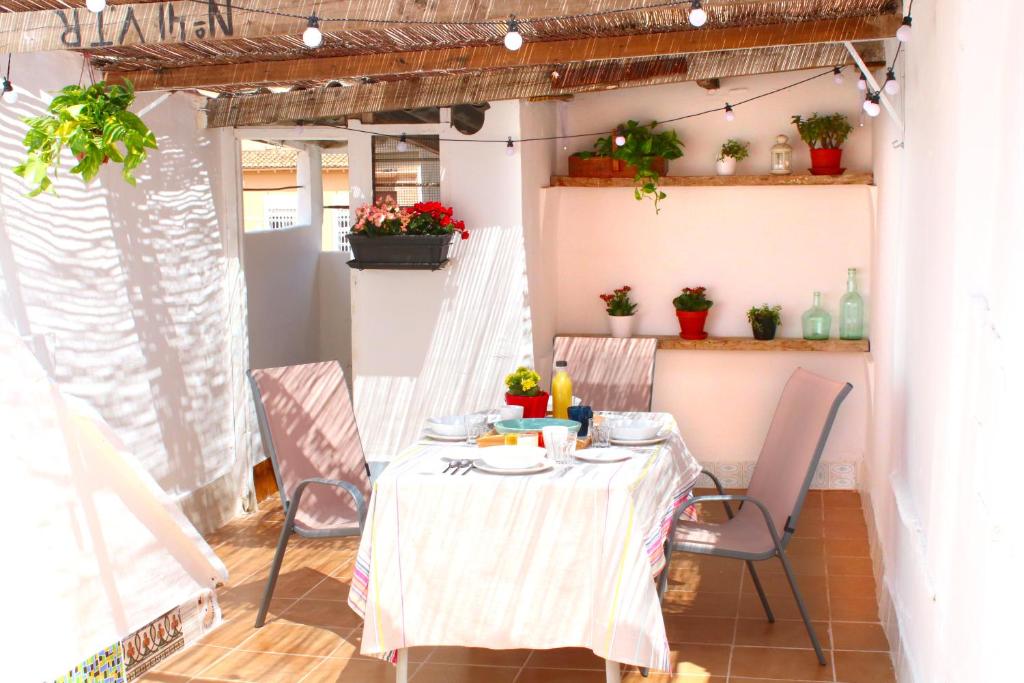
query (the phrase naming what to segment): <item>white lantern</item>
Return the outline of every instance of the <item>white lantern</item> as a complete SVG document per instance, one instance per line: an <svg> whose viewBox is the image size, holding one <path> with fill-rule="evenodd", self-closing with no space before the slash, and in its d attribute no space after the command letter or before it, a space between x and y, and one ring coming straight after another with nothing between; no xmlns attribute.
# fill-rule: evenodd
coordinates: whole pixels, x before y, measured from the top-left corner
<svg viewBox="0 0 1024 683"><path fill-rule="evenodd" d="M791 174L792 156L792 148L788 143L788 137L785 135L778 135L776 144L771 149L771 173L780 175Z"/></svg>

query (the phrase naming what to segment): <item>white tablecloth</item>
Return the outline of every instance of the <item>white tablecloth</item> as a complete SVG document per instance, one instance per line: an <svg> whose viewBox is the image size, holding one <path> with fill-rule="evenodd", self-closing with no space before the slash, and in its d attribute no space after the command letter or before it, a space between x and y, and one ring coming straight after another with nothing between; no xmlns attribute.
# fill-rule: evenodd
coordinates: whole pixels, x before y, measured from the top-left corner
<svg viewBox="0 0 1024 683"><path fill-rule="evenodd" d="M442 475L443 457L470 458L478 452L463 445L419 443L404 451L375 481L348 602L365 619L361 653L386 657L398 649L416 646L474 646L494 649L584 647L607 659L664 671L669 669L669 649L653 577L664 567L663 545L672 517L700 473L700 466L688 451L670 414L654 414L673 430L670 439L656 446L639 449L631 460L612 464L576 464L529 476L501 476L472 471L467 475Z"/></svg>

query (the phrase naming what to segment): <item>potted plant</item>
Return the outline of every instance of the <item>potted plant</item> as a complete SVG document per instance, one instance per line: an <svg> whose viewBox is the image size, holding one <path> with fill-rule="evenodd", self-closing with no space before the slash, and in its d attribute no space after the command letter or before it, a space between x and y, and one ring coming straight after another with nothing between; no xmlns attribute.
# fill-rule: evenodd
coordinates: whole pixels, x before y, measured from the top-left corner
<svg viewBox="0 0 1024 683"><path fill-rule="evenodd" d="M698 287L694 288L684 288L681 293L673 301L680 327L680 338L691 340L699 340L706 339L708 335L704 330L709 308L713 306L713 301L706 299L706 287Z"/></svg>
<svg viewBox="0 0 1024 683"><path fill-rule="evenodd" d="M719 176L730 176L735 174L736 166L737 162L749 157L749 144L736 139L730 139L722 145L720 151L716 164L716 171Z"/></svg>
<svg viewBox="0 0 1024 683"><path fill-rule="evenodd" d="M640 201L649 196L654 202L655 210L659 211L659 202L667 196L658 189L658 179L667 172L667 161L683 156L683 143L673 129L655 133L656 120L646 125L630 120L618 127L613 135L600 138L595 142L593 151L577 152L569 157L569 175L576 177L632 177L634 181L634 197ZM625 144L616 144L617 139Z"/></svg>
<svg viewBox="0 0 1024 683"><path fill-rule="evenodd" d="M401 208L392 198L378 199L374 204L361 206L356 211L356 221L349 238L354 258L348 263L352 268L369 268L438 269L446 262L454 234L458 233L462 239L468 239L469 234L463 221L454 219L453 209L438 202L417 203L410 208Z"/></svg>
<svg viewBox="0 0 1024 683"><path fill-rule="evenodd" d="M845 169L841 168L841 146L853 130L846 116L840 113L821 115L816 113L806 120L799 115L792 116L792 121L796 126L802 139L809 145L811 158L811 173L815 175L841 175Z"/></svg>
<svg viewBox="0 0 1024 683"><path fill-rule="evenodd" d="M23 142L28 152L27 159L12 170L33 186L28 196L35 196L44 191L53 191L53 182L49 175L52 168L55 177L60 164L61 152L66 146L79 162L70 169L71 173L80 175L86 184L93 180L102 166L110 161L122 164L122 178L131 185L137 183L132 173L148 156L147 149L157 149L156 137L138 116L128 110L135 97L132 85L128 80L124 85L107 85L101 82L85 87L75 85L65 87L51 101L45 115L24 118L29 127Z"/></svg>
<svg viewBox="0 0 1024 683"><path fill-rule="evenodd" d="M537 372L522 365L504 379L507 389L505 397L508 405L523 406L523 418L541 418L546 416L549 393L540 390L540 377Z"/></svg>
<svg viewBox="0 0 1024 683"><path fill-rule="evenodd" d="M600 294L601 300L605 302L612 338L629 338L632 334L634 315L638 305L629 299L630 286L625 285L620 288L613 290L613 294Z"/></svg>
<svg viewBox="0 0 1024 683"><path fill-rule="evenodd" d="M776 305L770 307L766 304L760 307L753 307L747 311L747 317L748 321L751 325L754 338L760 340L769 340L774 339L777 328L781 323L781 305Z"/></svg>

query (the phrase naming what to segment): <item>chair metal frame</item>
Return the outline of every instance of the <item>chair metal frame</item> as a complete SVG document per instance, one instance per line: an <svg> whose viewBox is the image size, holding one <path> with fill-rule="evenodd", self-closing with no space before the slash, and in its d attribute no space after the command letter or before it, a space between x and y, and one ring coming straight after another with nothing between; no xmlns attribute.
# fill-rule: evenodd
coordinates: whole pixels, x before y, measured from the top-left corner
<svg viewBox="0 0 1024 683"><path fill-rule="evenodd" d="M709 471L702 470L713 482L717 491L716 495L697 496L684 502L684 510L693 505L708 502L723 502L729 520L735 516L729 502L749 503L757 506L763 517L772 541L773 549L759 553L750 553L725 549L710 549L706 551L677 547L674 541L676 530L681 514L674 516L665 545L666 563L658 582L658 598L662 602L667 585L671 556L674 551L703 555L727 557L745 561L769 622L774 624L775 618L761 584L753 563L775 557L779 558L819 663L824 667L827 663L820 642L813 626L790 562L785 550L795 531L797 522L823 451L840 406L853 387L847 382L834 400L822 429L802 485L799 491L792 511L787 519L781 536L769 510L764 503L748 495L726 494L719 479ZM643 676L647 675L646 669L642 669Z"/></svg>
<svg viewBox="0 0 1024 683"><path fill-rule="evenodd" d="M255 627L259 628L264 625L272 596L276 584L288 543L293 533L306 538L324 538L354 536L361 535L367 511L367 506L365 498L360 490L350 482L316 477L302 480L297 484L289 497L283 483L276 449L272 437L261 392L251 369L247 374L253 394L258 424L262 442L272 463L272 467L286 516L276 548L270 572L256 620ZM310 484L336 487L345 491L353 498L358 514L358 528L306 530L296 526L294 521L304 492ZM369 478L369 469L364 456L364 467Z"/></svg>

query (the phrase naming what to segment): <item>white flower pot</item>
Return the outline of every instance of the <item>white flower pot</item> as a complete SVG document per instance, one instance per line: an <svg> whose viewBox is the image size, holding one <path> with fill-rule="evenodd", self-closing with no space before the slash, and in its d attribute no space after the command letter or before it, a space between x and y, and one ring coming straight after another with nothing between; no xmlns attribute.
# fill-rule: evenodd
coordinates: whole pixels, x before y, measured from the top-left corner
<svg viewBox="0 0 1024 683"><path fill-rule="evenodd" d="M612 337L617 338L628 338L632 336L633 324L635 316L615 316L609 315L608 318Z"/></svg>
<svg viewBox="0 0 1024 683"><path fill-rule="evenodd" d="M716 161L716 171L719 176L730 176L735 174L736 166L736 159L731 157L725 157Z"/></svg>

